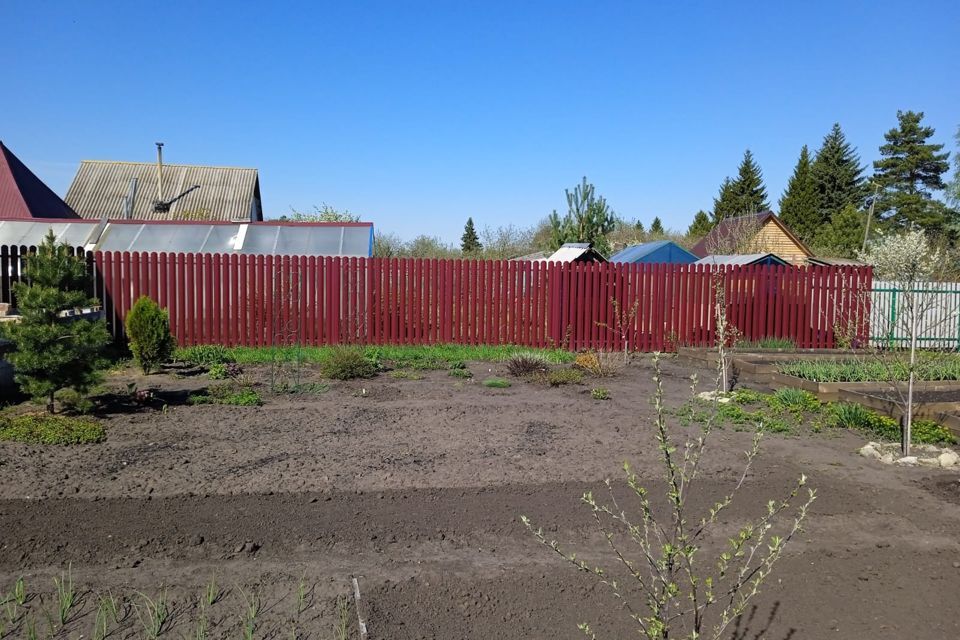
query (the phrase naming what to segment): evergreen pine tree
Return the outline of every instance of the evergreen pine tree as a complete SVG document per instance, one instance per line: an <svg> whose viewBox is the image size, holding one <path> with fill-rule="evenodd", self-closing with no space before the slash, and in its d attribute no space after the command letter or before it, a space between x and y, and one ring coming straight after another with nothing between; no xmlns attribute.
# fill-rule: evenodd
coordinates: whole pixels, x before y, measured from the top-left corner
<svg viewBox="0 0 960 640"><path fill-rule="evenodd" d="M635 231L639 234L645 234L646 232L644 224L639 219L635 221L634 225Z"/></svg>
<svg viewBox="0 0 960 640"><path fill-rule="evenodd" d="M928 142L934 133L934 128L920 125L924 112L898 111L899 125L885 134L886 143L880 147L881 159L874 162L875 180L881 189L877 205L877 216L899 230L916 227L935 232L942 230L951 220L946 207L940 202L932 199L932 192L947 188L942 176L949 171L949 152L942 152L944 144L932 144Z"/></svg>
<svg viewBox="0 0 960 640"><path fill-rule="evenodd" d="M478 235L475 229L472 217L468 217L464 229L461 239L461 251L465 254L474 254L482 251L483 247Z"/></svg>
<svg viewBox="0 0 960 640"><path fill-rule="evenodd" d="M663 226L662 222L659 217L655 217L652 222L650 228L650 235L654 237L661 237L665 235L665 230Z"/></svg>
<svg viewBox="0 0 960 640"><path fill-rule="evenodd" d="M779 202L779 216L782 222L790 228L801 239L808 242L814 238L822 223L819 212L819 202L817 186L812 174L812 165L807 145L803 145L799 159L785 191Z"/></svg>
<svg viewBox="0 0 960 640"><path fill-rule="evenodd" d="M847 142L839 123L835 123L825 138L812 164L811 171L817 189L819 204L816 226L828 224L833 216L848 205L861 208L868 194L868 187L865 183L859 157L853 147Z"/></svg>
<svg viewBox="0 0 960 640"><path fill-rule="evenodd" d="M687 235L691 238L701 238L707 235L713 226L707 213L700 209L695 216L687 231Z"/></svg>
<svg viewBox="0 0 960 640"><path fill-rule="evenodd" d="M594 249L603 255L610 254L610 246L606 236L616 225L617 219L604 198L596 195L594 186L584 177L581 184L572 191L565 190L568 206L568 212L562 219L555 209L548 218L551 230L550 247L554 251L563 244L569 242L584 242L591 243Z"/></svg>
<svg viewBox="0 0 960 640"><path fill-rule="evenodd" d="M852 205L848 205L834 215L829 223L820 227L815 234L813 244L817 253L832 257L854 258L862 247L865 221L865 214Z"/></svg>
<svg viewBox="0 0 960 640"><path fill-rule="evenodd" d="M26 393L38 400L46 399L48 412L53 413L55 392L66 387L83 393L99 381L100 353L111 339L104 322L60 315L72 310L97 304L85 294L88 276L84 260L73 255L69 245L57 244L52 229L34 255L26 259L26 281L13 284L21 321L10 326L9 335L17 349L10 357L17 381Z"/></svg>

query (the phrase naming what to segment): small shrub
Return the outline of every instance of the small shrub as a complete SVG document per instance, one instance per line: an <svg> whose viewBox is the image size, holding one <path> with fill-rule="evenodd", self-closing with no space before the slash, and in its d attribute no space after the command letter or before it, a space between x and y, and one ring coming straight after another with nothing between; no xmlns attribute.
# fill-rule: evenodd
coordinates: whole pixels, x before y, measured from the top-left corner
<svg viewBox="0 0 960 640"><path fill-rule="evenodd" d="M135 360L145 374L155 371L169 360L175 345L173 337L170 332L169 320L167 311L160 308L153 300L146 296L141 296L132 306L125 321L125 326L131 352Z"/></svg>
<svg viewBox="0 0 960 640"><path fill-rule="evenodd" d="M462 379L469 379L473 378L473 373L467 369L452 369L448 372L450 376Z"/></svg>
<svg viewBox="0 0 960 640"><path fill-rule="evenodd" d="M901 439L901 428L898 421L890 417L878 414L863 406L855 403L837 403L826 406L823 422L828 426L866 431L884 440L897 441ZM958 441L951 431L934 421L923 419L913 419L911 439L914 444L954 444Z"/></svg>
<svg viewBox="0 0 960 640"><path fill-rule="evenodd" d="M570 384L581 384L583 381L583 373L581 370L569 368L551 370L537 375L536 380L544 384L554 387Z"/></svg>
<svg viewBox="0 0 960 640"><path fill-rule="evenodd" d="M806 390L793 388L780 388L771 396L766 397L766 401L771 408L775 410L784 410L796 414L819 411L820 407L820 403L817 397Z"/></svg>
<svg viewBox="0 0 960 640"><path fill-rule="evenodd" d="M340 380L345 380L374 377L377 373L379 368L378 364L365 356L362 349L354 347L335 347L321 363L320 368L323 377Z"/></svg>
<svg viewBox="0 0 960 640"><path fill-rule="evenodd" d="M55 394L55 397L64 412L77 415L85 415L91 413L96 404L85 395L73 389L62 389Z"/></svg>
<svg viewBox="0 0 960 640"><path fill-rule="evenodd" d="M15 416L0 416L0 440L21 442L31 444L43 444L62 445L98 443L105 439L105 431L102 425L92 419L60 415L40 414L23 414Z"/></svg>
<svg viewBox="0 0 960 640"><path fill-rule="evenodd" d="M482 384L486 387L491 388L507 388L511 386L510 381L502 378L496 377L492 377L484 380Z"/></svg>
<svg viewBox="0 0 960 640"><path fill-rule="evenodd" d="M741 388L734 391L732 396L734 402L741 405L748 404L756 404L764 401L768 397L764 394L750 389Z"/></svg>
<svg viewBox="0 0 960 640"><path fill-rule="evenodd" d="M208 370L207 374L210 379L219 380L225 379L228 377L227 372L226 365L222 363L217 363L210 366Z"/></svg>
<svg viewBox="0 0 960 640"><path fill-rule="evenodd" d="M577 354L574 361L573 367L586 371L595 375L598 375L601 370L601 363L598 353L593 351L588 351Z"/></svg>
<svg viewBox="0 0 960 640"><path fill-rule="evenodd" d="M573 366L594 376L599 377L605 377L614 375L620 371L623 367L624 363L621 355L603 352L586 351L579 354L575 358Z"/></svg>
<svg viewBox="0 0 960 640"><path fill-rule="evenodd" d="M197 366L209 367L218 364L233 363L234 359L228 349L222 345L196 345L188 347L180 348L174 352L174 358L176 361Z"/></svg>
<svg viewBox="0 0 960 640"><path fill-rule="evenodd" d="M517 377L524 377L547 371L549 367L549 362L540 354L528 352L522 352L512 355L506 362L506 368L509 373Z"/></svg>
<svg viewBox="0 0 960 640"><path fill-rule="evenodd" d="M952 431L932 420L915 418L912 423L911 428L911 438L914 443L927 444L957 444L957 440Z"/></svg>
<svg viewBox="0 0 960 640"><path fill-rule="evenodd" d="M611 398L609 391L606 389L601 387L591 389L591 398L598 400L607 400Z"/></svg>

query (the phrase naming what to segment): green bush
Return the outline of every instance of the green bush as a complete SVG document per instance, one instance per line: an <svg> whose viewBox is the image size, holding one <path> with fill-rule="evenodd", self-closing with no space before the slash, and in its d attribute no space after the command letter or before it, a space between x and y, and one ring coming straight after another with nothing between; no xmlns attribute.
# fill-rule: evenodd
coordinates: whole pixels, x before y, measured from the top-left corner
<svg viewBox="0 0 960 640"><path fill-rule="evenodd" d="M733 401L739 404L754 404L765 401L767 397L765 394L749 389L742 388L734 391L733 394Z"/></svg>
<svg viewBox="0 0 960 640"><path fill-rule="evenodd" d="M365 356L363 348L342 346L333 348L325 359L320 364L321 373L324 377L339 380L345 380L367 378L372 378L377 374L379 367L377 362Z"/></svg>
<svg viewBox="0 0 960 640"><path fill-rule="evenodd" d="M611 397L609 392L607 389L600 387L602 388L595 388L591 389L591 398L598 400L607 400Z"/></svg>
<svg viewBox="0 0 960 640"><path fill-rule="evenodd" d="M951 430L931 420L918 418L914 420L911 426L911 439L913 443L928 444L957 444L957 439Z"/></svg>
<svg viewBox="0 0 960 640"><path fill-rule="evenodd" d="M491 388L509 388L511 385L510 381L502 378L496 377L492 377L484 380L482 384L486 387Z"/></svg>
<svg viewBox="0 0 960 640"><path fill-rule="evenodd" d="M209 367L216 364L223 364L235 362L230 350L222 345L193 345L195 346L182 347L175 350L174 355L174 360L191 365Z"/></svg>
<svg viewBox="0 0 960 640"><path fill-rule="evenodd" d="M75 414L88 414L92 412L95 406L93 401L83 394L73 389L62 389L54 395L64 412Z"/></svg>
<svg viewBox="0 0 960 640"><path fill-rule="evenodd" d="M472 371L465 369L456 368L458 369L452 369L448 372L450 376L459 378L464 379L469 379L473 377Z"/></svg>
<svg viewBox="0 0 960 640"><path fill-rule="evenodd" d="M209 367L207 374L210 379L219 380L225 379L229 377L227 367L225 363L216 363Z"/></svg>
<svg viewBox="0 0 960 640"><path fill-rule="evenodd" d="M103 426L91 418L83 418L60 415L40 414L23 414L14 416L0 416L0 440L37 444L67 445L74 444L87 444L101 442L106 436Z"/></svg>
<svg viewBox="0 0 960 640"><path fill-rule="evenodd" d="M174 339L170 332L168 313L147 296L140 296L132 306L125 321L125 326L130 350L145 375L157 370L169 360L175 346Z"/></svg>

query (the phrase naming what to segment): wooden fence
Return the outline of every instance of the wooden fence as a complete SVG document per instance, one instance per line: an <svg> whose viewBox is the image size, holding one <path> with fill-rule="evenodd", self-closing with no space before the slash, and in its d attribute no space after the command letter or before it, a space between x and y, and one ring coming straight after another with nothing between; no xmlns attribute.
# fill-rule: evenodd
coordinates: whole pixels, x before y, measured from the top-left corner
<svg viewBox="0 0 960 640"><path fill-rule="evenodd" d="M802 348L830 348L836 345L835 327L853 327L865 337L868 323L862 292L870 289L870 269L847 267L713 267L701 265L568 264L515 261L301 257L197 254L97 252L85 255L94 277L91 293L102 300L112 332L122 336L124 317L139 295L148 295L169 311L172 330L180 345L209 344L256 346L294 344L514 344L527 346L648 351L671 350L680 345L712 345L715 336L714 308L718 283L723 285L728 320L739 329L742 339L789 338ZM11 303L11 283L21 277L24 247L1 247L0 252L0 298Z"/></svg>

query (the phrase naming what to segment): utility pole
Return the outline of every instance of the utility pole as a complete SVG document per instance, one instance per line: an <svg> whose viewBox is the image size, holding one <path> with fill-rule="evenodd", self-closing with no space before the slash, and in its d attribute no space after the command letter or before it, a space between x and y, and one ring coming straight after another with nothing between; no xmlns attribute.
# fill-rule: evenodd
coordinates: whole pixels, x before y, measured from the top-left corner
<svg viewBox="0 0 960 640"><path fill-rule="evenodd" d="M867 217L865 227L864 237L862 247L862 253L866 252L871 222L874 214L875 205L878 195L879 185L874 181L874 191Z"/></svg>

